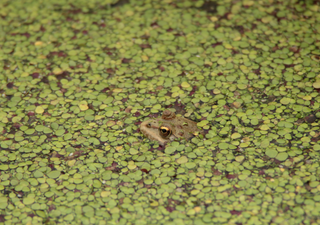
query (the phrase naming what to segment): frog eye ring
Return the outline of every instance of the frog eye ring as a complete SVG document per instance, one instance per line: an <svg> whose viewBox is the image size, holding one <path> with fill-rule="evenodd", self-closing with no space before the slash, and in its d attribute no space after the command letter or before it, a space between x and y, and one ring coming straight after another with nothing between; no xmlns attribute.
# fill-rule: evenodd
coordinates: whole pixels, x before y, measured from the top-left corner
<svg viewBox="0 0 320 225"><path fill-rule="evenodd" d="M168 127L164 126L160 126L159 128L160 136L164 138L166 138L170 137L171 133L172 135L172 130Z"/></svg>

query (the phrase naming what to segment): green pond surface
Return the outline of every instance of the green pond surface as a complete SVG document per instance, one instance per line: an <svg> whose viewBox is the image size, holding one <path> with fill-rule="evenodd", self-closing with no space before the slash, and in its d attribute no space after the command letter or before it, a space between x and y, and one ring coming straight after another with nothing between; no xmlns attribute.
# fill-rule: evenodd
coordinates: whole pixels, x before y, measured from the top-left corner
<svg viewBox="0 0 320 225"><path fill-rule="evenodd" d="M221 1L185 0L0 0L0 224L121 224L156 225L250 224L313 225L320 224L320 41L320 2L315 0L227 0ZM140 123L148 118L160 116L166 108L197 123L204 133L189 140L175 140L164 147L144 137L139 130Z"/></svg>

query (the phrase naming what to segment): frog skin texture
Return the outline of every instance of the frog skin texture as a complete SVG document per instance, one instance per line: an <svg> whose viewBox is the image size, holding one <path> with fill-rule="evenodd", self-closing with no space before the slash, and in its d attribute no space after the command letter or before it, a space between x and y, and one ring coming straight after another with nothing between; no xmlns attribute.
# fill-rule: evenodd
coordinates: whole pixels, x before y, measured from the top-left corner
<svg viewBox="0 0 320 225"><path fill-rule="evenodd" d="M188 140L197 135L203 132L197 127L197 123L183 117L176 116L175 113L169 110L165 110L160 118L152 119L142 122L140 126L140 130L145 136L151 140L155 140L159 142L161 146L169 142L180 138L184 138Z"/></svg>

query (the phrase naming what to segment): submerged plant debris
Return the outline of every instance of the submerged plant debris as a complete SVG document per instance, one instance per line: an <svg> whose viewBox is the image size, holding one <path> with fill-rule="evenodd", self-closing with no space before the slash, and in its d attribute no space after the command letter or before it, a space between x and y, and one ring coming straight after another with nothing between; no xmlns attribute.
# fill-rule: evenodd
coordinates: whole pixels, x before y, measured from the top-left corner
<svg viewBox="0 0 320 225"><path fill-rule="evenodd" d="M320 224L320 169L319 165L320 141L319 121L320 115L320 1L280 0L199 1L187 0L128 0L124 1L106 0L43 1L37 0L0 0L0 224L226 224ZM143 137L139 130L140 123L148 117L158 117L166 108L194 121L204 130L204 139L196 138L168 143L165 148Z"/></svg>

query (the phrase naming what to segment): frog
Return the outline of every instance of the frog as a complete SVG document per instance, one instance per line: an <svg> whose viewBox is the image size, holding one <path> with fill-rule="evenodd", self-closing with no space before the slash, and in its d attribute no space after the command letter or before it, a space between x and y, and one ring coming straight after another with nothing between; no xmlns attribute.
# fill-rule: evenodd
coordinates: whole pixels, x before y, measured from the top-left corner
<svg viewBox="0 0 320 225"><path fill-rule="evenodd" d="M161 146L165 145L169 142L171 142L177 139L184 139L189 140L194 137L204 132L197 127L197 123L181 116L176 116L176 114L169 110L164 110L161 117L153 119L146 120L140 124L140 129L141 133L149 139L152 140L158 141Z"/></svg>

